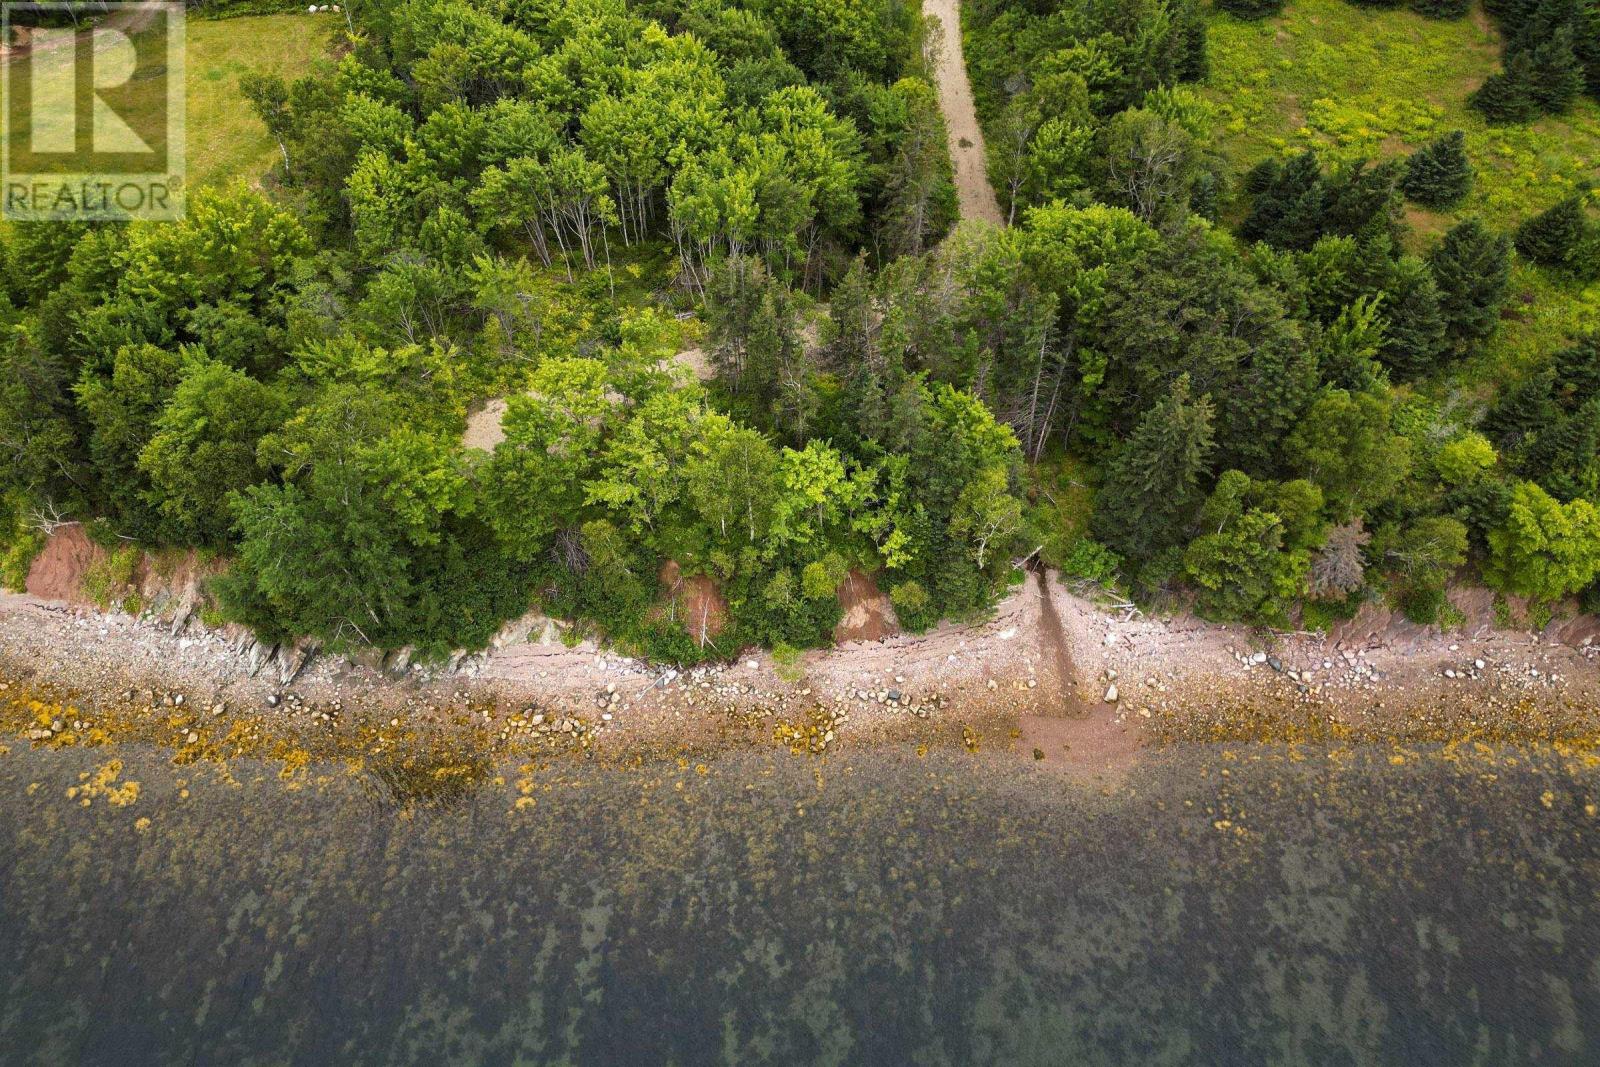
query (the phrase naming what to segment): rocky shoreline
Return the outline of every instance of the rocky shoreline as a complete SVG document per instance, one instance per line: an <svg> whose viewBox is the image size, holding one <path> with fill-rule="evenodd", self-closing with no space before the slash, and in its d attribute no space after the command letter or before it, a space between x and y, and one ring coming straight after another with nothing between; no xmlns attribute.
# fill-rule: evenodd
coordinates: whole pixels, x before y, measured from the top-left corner
<svg viewBox="0 0 1600 1067"><path fill-rule="evenodd" d="M1322 634L1277 634L1100 608L1042 572L1014 589L985 621L808 652L791 664L751 651L730 664L685 670L651 665L567 636L554 621L532 614L506 626L487 651L421 665L399 656L346 659L305 648L267 649L236 628L208 629L181 598L137 617L21 595L0 595L0 681L11 708L1 726L33 743L75 743L115 720L118 730L201 750L225 738L277 738L266 750L307 746L321 756L394 750L400 739L505 754L569 751L624 759L644 752L704 754L730 743L773 743L816 754L843 742L896 740L1014 750L1023 758L1107 782L1119 780L1144 746L1176 742L1291 741L1302 736L1431 741L1471 737L1600 746L1600 643L1584 624L1552 627L1543 635L1478 625L1448 635L1369 615ZM223 754L252 755L251 745L232 742Z"/></svg>

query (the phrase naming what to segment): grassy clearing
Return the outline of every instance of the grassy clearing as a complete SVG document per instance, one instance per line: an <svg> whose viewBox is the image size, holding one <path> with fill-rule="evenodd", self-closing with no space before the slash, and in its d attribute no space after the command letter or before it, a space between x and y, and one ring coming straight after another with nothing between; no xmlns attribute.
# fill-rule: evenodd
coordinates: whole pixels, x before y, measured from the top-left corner
<svg viewBox="0 0 1600 1067"><path fill-rule="evenodd" d="M275 143L238 89L240 76L251 71L275 72L291 79L310 73L319 63L329 63L335 16L300 15L251 16L225 20L190 20L186 27L186 134L187 176L190 188L223 185L237 179L257 184L279 156ZM115 104L144 135L164 129L165 84L163 78L140 79L115 91ZM13 151L23 148L27 129L13 130Z"/></svg>
<svg viewBox="0 0 1600 1067"><path fill-rule="evenodd" d="M279 157L276 145L238 90L239 77L250 71L273 72L292 79L310 73L319 62L328 62L336 15L287 14L215 20L191 20L187 26L187 133L188 177L191 186L215 186L240 178L255 184Z"/></svg>
<svg viewBox="0 0 1600 1067"><path fill-rule="evenodd" d="M1600 179L1600 104L1585 97L1567 117L1547 117L1529 126L1491 127L1465 104L1467 97L1499 64L1500 38L1481 13L1451 22L1429 20L1408 11L1361 8L1342 0L1292 0L1283 17L1250 24L1222 15L1211 23L1211 95L1222 113L1220 147L1242 169L1268 156L1315 147L1331 158L1347 160L1405 154L1446 130L1463 128L1480 181L1458 214L1476 213L1509 226L1570 193L1580 178ZM1425 233L1444 229L1450 219L1418 209L1412 221Z"/></svg>
<svg viewBox="0 0 1600 1067"><path fill-rule="evenodd" d="M1251 23L1220 14L1213 19L1209 36L1212 73L1207 92L1220 111L1217 145L1240 175L1261 159L1314 147L1328 159L1346 160L1407 154L1442 132L1462 128L1478 178L1473 191L1457 210L1440 214L1407 205L1419 250L1461 217L1476 214L1504 232L1564 197L1584 178L1600 182L1600 104L1585 97L1568 116L1545 118L1528 126L1490 127L1466 103L1467 96L1499 65L1500 37L1481 9L1457 21L1432 21L1408 11L1362 8L1342 0L1290 0L1283 16ZM1583 286L1521 263L1515 269L1512 316L1484 356L1465 372L1466 381L1488 385L1496 374L1539 358L1574 330L1600 325L1600 285Z"/></svg>

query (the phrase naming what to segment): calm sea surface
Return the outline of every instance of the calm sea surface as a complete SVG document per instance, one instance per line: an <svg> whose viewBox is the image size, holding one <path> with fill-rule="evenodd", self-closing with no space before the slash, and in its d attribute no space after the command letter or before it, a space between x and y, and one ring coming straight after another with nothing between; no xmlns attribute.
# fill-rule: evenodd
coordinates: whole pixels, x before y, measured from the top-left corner
<svg viewBox="0 0 1600 1067"><path fill-rule="evenodd" d="M1600 1063L1600 773L1552 753L1186 748L1157 753L1108 796L1001 755L860 748L817 759L747 749L698 767L669 761L626 770L576 763L498 768L462 793L410 803L362 773L316 765L286 779L270 764L177 766L158 748L37 751L14 739L0 761L0 1062L8 1064L992 1064L1201 1063L1420 1064Z"/></svg>

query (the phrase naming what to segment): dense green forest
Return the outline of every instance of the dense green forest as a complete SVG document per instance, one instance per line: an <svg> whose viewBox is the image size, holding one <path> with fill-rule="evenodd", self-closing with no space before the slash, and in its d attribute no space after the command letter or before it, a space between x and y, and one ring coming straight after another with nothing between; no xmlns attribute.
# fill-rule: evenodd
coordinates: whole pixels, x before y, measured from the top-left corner
<svg viewBox="0 0 1600 1067"><path fill-rule="evenodd" d="M631 650L678 662L732 655L745 643L807 647L829 641L848 572L873 573L909 629L983 613L1033 549L1064 572L1221 619L1318 626L1380 596L1422 622L1450 622L1445 584L1460 571L1545 607L1576 593L1595 597L1600 558L1600 226L1588 182L1532 189L1512 220L1467 210L1500 174L1479 157L1477 128L1593 115L1600 25L1592 0L1490 4L1505 43L1504 72L1485 71L1464 124L1368 159L1293 145L1246 162L1230 151L1212 80L1207 28L1273 14L1274 5L1186 0L976 0L964 8L965 50L1007 228L961 223L928 55L941 37L903 0L374 0L356 5L337 63L294 80L250 74L240 86L280 151L263 190L236 183L195 192L181 224L7 226L0 269L0 442L7 580L16 585L49 520L79 518L106 545L196 546L230 561L212 588L222 615L272 637L445 651L484 644L503 621L537 604ZM716 582L728 616L715 636L686 625L658 578L666 561ZM1563 300L1562 329L1500 357L1527 300ZM488 452L462 443L469 410L504 397L503 439ZM673 357L686 345L703 349L715 374L702 383ZM1449 20L1469 12L1418 0L1421 16ZM1503 97L1533 101L1515 114L1487 105Z"/></svg>
<svg viewBox="0 0 1600 1067"><path fill-rule="evenodd" d="M1106 455L1090 527L1098 552L1075 547L1093 573L1116 569L1143 597L1183 590L1211 616L1286 622L1298 608L1311 626L1354 611L1366 596L1385 596L1421 622L1450 621L1445 583L1466 564L1498 590L1544 604L1591 588L1600 564L1600 515L1595 508L1600 415L1600 234L1589 185L1600 159L1582 158L1576 182L1534 185L1514 207L1518 221L1449 215L1475 186L1502 182L1500 158L1477 170L1464 131L1437 126L1410 151L1351 155L1341 137L1271 151L1248 167L1224 148L1223 103L1205 92L1212 64L1193 11L1178 3L1031 5L981 0L969 7L968 62L991 135L992 176L1024 232L1073 207L1129 212L1116 257L1095 261L1093 300L1064 300L1051 334L1073 394L1065 447L1074 456ZM1490 4L1506 43L1507 71L1535 39L1578 42L1560 57L1561 81L1600 92L1600 21L1592 3ZM1548 276L1547 291L1574 327L1484 369L1483 358L1536 296L1529 270ZM1326 51L1340 31L1327 7L1350 9L1353 37L1383 32L1380 19L1463 18L1468 5L1417 4L1419 14L1374 11L1399 4L1323 5L1306 34ZM1257 88L1274 76L1271 30L1252 44L1266 55L1253 78L1228 70L1230 81ZM1218 25L1277 13L1283 5L1224 2ZM1508 117L1481 111L1482 86L1472 89L1457 117L1477 128ZM1595 105L1566 92L1543 98L1552 113L1580 109L1592 129ZM1446 223L1441 233L1416 233L1411 220ZM1312 53L1315 63L1334 68L1342 56ZM1417 106L1398 94L1384 112Z"/></svg>

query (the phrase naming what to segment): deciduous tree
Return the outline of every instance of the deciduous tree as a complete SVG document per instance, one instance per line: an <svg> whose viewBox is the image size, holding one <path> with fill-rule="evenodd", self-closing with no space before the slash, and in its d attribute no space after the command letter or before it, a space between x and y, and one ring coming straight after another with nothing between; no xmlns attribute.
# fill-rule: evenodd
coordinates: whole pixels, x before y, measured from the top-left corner
<svg viewBox="0 0 1600 1067"><path fill-rule="evenodd" d="M1490 556L1484 576L1502 591L1549 602L1584 588L1600 573L1600 514L1589 500L1577 499L1563 505L1534 483L1520 482L1513 488L1504 524L1488 534Z"/></svg>

